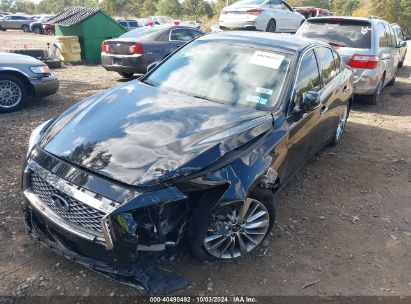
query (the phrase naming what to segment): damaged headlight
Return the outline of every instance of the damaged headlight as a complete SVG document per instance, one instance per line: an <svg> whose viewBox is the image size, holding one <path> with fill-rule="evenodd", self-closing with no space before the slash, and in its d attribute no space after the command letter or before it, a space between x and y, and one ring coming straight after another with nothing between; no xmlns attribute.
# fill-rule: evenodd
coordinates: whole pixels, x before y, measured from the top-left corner
<svg viewBox="0 0 411 304"><path fill-rule="evenodd" d="M49 120L41 124L33 130L29 138L28 150L26 156L27 158L33 148L40 140L45 131L46 131L52 120Z"/></svg>

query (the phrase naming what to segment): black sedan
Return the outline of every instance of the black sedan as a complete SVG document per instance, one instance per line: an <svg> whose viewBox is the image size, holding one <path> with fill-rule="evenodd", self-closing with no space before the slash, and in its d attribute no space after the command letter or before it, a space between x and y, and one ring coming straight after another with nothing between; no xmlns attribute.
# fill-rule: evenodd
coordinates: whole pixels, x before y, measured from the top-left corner
<svg viewBox="0 0 411 304"><path fill-rule="evenodd" d="M107 71L115 71L124 77L130 78L135 73L144 74L151 63L160 61L166 57L187 42L206 34L200 30L191 27L167 25L160 25L158 26L149 26L135 29L128 32L118 38L103 41L101 57L102 65Z"/></svg>
<svg viewBox="0 0 411 304"><path fill-rule="evenodd" d="M152 69L140 79L122 84L87 98L56 118L37 128L32 134L23 176L23 191L27 200L24 211L28 233L56 252L121 281L140 287L153 293L167 293L182 287L187 283L183 278L160 275L152 269L157 262L146 260L154 253L164 253L184 239L195 256L204 260L237 258L245 256L259 246L269 232L275 220L274 192L283 187L314 154L326 145L339 143L349 114L353 90L353 72L342 63L340 56L328 45L302 40L295 37L251 32L223 32L202 37L186 45Z"/></svg>

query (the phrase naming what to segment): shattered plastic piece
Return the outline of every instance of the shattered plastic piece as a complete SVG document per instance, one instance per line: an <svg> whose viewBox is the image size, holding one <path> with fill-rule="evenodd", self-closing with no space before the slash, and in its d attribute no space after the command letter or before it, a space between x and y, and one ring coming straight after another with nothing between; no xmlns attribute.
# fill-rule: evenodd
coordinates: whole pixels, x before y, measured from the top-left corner
<svg viewBox="0 0 411 304"><path fill-rule="evenodd" d="M131 214L127 213L124 213L116 215L116 218L121 226L129 233L133 235L136 233L137 225L133 218Z"/></svg>

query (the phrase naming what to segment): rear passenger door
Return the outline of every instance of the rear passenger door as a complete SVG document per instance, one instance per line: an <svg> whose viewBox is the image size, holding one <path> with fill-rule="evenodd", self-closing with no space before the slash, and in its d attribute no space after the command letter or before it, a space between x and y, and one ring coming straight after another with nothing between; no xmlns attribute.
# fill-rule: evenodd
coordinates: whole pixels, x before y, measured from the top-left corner
<svg viewBox="0 0 411 304"><path fill-rule="evenodd" d="M391 27L388 23L384 23L385 33L385 44L384 53L381 60L385 61L386 69L386 74L385 83L388 83L394 76L397 70L399 59L399 50L396 46L396 40L393 32Z"/></svg>
<svg viewBox="0 0 411 304"><path fill-rule="evenodd" d="M341 66L341 60L339 55L332 49L328 47L317 47L315 50L319 65L323 88L321 92L321 98L322 104L320 108L320 116L316 132L318 133L321 138L320 148L327 143L327 142L334 134L340 117L344 109L346 101L351 93L345 83L343 77Z"/></svg>

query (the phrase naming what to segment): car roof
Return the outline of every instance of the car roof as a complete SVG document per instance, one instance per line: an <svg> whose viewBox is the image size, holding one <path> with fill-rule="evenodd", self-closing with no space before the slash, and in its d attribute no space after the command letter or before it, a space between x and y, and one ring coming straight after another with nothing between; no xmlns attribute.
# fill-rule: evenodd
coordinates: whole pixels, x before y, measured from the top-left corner
<svg viewBox="0 0 411 304"><path fill-rule="evenodd" d="M386 22L386 21L377 17L368 17L370 18L364 17L358 17L336 16L321 16L317 17L312 17L306 20L309 22L311 21L330 20L337 20L356 21L367 22L371 23L380 22Z"/></svg>
<svg viewBox="0 0 411 304"><path fill-rule="evenodd" d="M198 40L218 40L237 44L242 45L256 45L264 47L279 49L289 53L295 53L304 49L312 45L328 45L322 42L317 42L309 39L298 37L288 34L282 34L262 32L238 31L226 31L207 35L202 37L198 38Z"/></svg>

